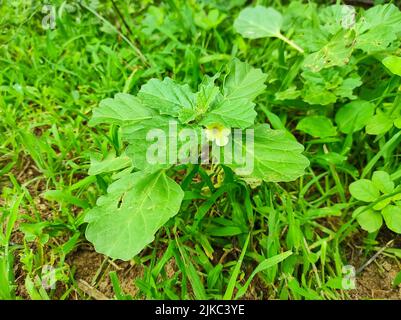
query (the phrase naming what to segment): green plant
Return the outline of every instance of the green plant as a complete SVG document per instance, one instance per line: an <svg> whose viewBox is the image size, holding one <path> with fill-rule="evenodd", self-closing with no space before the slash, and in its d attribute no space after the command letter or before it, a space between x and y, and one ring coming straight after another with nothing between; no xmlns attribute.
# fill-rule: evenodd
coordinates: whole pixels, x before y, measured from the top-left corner
<svg viewBox="0 0 401 320"><path fill-rule="evenodd" d="M179 165L180 153L184 151L184 159L190 157L190 151L195 147L198 154L197 144L184 148L184 140L168 132L172 121L177 119L180 132L191 129L197 134L202 127L207 127L207 138L219 146L227 144L228 140L221 140L223 131L230 135L232 129L243 129L252 128L252 145L233 140L241 149L240 153L252 159L254 169L244 175L246 179L257 179L269 182L292 181L302 175L309 162L302 154L303 148L294 138L287 135L283 131L270 129L268 125L254 125L256 114L253 101L265 88L266 75L259 70L235 59L229 68L220 89L215 83L219 75L212 77L205 76L204 80L199 86L197 93L193 93L188 85L181 85L169 78L162 80L152 79L142 86L137 97L126 94L118 94L112 99L104 99L98 108L94 110L91 125L106 124L116 125L121 129L122 143L127 145L124 153L118 156L109 153L103 161L98 158L93 158L89 173L96 175L125 169L119 173L115 173L107 190L107 195L100 197L95 208L86 214L85 221L89 223L85 235L95 246L96 250L112 257L127 260L139 253L146 245L153 241L155 232L178 212L184 195L178 183L169 177L173 172L169 171L175 164ZM165 129L168 134L168 147L157 148L158 158L168 155L161 163L150 163L146 156L154 141L147 136L152 129ZM241 175L242 163L228 162L224 165ZM179 144L182 148L171 153L170 146ZM200 156L195 154L196 163Z"/></svg>
<svg viewBox="0 0 401 320"><path fill-rule="evenodd" d="M371 180L365 179L361 179L350 184L349 189L352 196L358 200L371 204L367 206L361 206L356 209L353 214L353 217L356 218L360 226L365 230L371 233L379 230L383 223L383 219L389 229L397 233L401 233L401 191L400 186L396 187L389 174L384 171L375 171L372 176Z"/></svg>

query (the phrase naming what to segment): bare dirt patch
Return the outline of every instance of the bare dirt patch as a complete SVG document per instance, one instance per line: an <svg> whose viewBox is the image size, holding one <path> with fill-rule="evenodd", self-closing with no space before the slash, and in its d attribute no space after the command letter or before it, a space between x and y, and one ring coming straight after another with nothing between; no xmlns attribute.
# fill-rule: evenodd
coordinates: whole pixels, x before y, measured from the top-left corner
<svg viewBox="0 0 401 320"><path fill-rule="evenodd" d="M356 289L351 292L351 297L358 300L369 299L390 299L401 300L401 285L396 288L392 286L394 278L400 270L399 263L393 259L385 257L379 258L364 269L356 278Z"/></svg>
<svg viewBox="0 0 401 320"><path fill-rule="evenodd" d="M82 292L94 299L108 298L110 299L114 297L113 289L109 275L110 271L116 271L120 282L120 285L125 294L129 294L134 297L138 294L138 288L134 285L134 280L143 276L143 267L129 262L111 262L108 258L103 255L99 254L92 250L80 248L67 258L67 262L74 271L74 278L77 282ZM71 299L79 299L78 295L73 295Z"/></svg>
<svg viewBox="0 0 401 320"><path fill-rule="evenodd" d="M363 257L363 241L364 235L356 233L348 243L349 260L351 265L355 266L356 270L363 268L356 274L356 289L350 292L350 298L360 300L369 299L390 299L401 300L401 286L393 287L393 282L398 272L401 272L401 262L395 257L390 257L379 251L372 251L368 257ZM385 248L401 248L401 237L388 230L387 228L382 228L377 238L379 243L378 247L382 247L383 252Z"/></svg>

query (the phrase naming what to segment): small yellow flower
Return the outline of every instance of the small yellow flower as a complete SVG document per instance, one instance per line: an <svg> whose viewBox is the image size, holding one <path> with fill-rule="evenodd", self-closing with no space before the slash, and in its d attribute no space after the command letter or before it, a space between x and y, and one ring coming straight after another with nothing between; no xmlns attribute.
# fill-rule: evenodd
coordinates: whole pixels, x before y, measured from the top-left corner
<svg viewBox="0 0 401 320"><path fill-rule="evenodd" d="M217 144L216 145L221 147L226 145L228 143L230 134L231 134L231 130L219 124L212 124L214 125L207 126L205 130L206 136L206 137L209 141L213 141Z"/></svg>

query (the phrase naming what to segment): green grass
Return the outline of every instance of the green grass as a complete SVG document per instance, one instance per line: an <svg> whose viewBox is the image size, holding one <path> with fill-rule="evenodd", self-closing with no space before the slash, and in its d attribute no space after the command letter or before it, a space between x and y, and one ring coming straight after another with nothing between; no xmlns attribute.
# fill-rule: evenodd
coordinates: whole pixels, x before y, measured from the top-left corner
<svg viewBox="0 0 401 320"><path fill-rule="evenodd" d="M297 139L304 144L312 164L303 177L292 183L265 183L254 190L220 169L193 166L185 170L175 169L173 175L181 180L186 195L179 214L159 231L154 242L127 264L101 256L100 260L88 259L88 266L74 265L75 257L95 251L85 239L84 215L96 202L97 197L105 193L110 176L88 176L91 151L122 150L115 127L88 127L92 111L101 100L119 92L136 93L149 78L171 77L196 88L205 74L212 75L222 70L234 56L262 69L268 76L267 86L272 88L257 99L258 121L294 133L297 122L306 115L321 110L300 100L290 105L276 103L271 92L280 90L274 79L280 79L281 87L286 88L297 81L300 64L298 53L277 39L259 39L252 42L235 34L232 24L241 7L230 7L220 25L207 30L194 23L194 16L204 14L210 7L191 1L167 0L162 6L149 1L117 2L124 19L120 17L112 1L105 1L97 8L75 4L71 13L58 1L54 1L58 11L55 30L44 30L40 24L44 16L39 5L30 5L30 1L14 1L1 4L0 39L0 299L95 299L93 292L102 292L112 299L219 299L241 298L262 299L349 299L351 291L336 289L331 283L341 282L343 265L352 264L350 251L359 250L358 268L385 245L389 232L370 234L363 232L351 216L358 203L348 192L348 185L360 177L370 177L373 171L384 168L399 184L401 175L399 130L394 127L390 133L373 137L361 132L321 142L297 131ZM400 78L388 78L377 87L376 103L389 102L399 93ZM41 284L43 266L53 266L57 282L56 288L45 290ZM394 246L381 252L398 266L401 250ZM371 65L365 64L360 72L368 89L372 85ZM328 151L346 155L348 164L343 166L327 156ZM326 107L324 113L331 119L335 113L335 105ZM279 1L259 1L280 10L282 6ZM94 291L82 289L83 278ZM82 267L90 270L87 275L80 275ZM390 232L390 238L399 242L396 234ZM157 21L165 16L164 25Z"/></svg>

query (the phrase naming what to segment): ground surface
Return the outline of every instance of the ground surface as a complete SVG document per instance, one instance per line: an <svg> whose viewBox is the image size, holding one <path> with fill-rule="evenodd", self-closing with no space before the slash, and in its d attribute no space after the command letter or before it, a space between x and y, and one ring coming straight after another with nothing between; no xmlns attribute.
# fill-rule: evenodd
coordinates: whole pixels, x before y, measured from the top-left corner
<svg viewBox="0 0 401 320"><path fill-rule="evenodd" d="M362 131L349 134L338 132L332 137L319 139L295 128L306 115L323 115L334 121L336 111L351 100L346 96L322 107L302 96L288 102L275 98L275 93L294 86L302 87L307 81L302 78L296 63L299 53L273 37L250 41L234 32L233 23L241 9L251 4L240 0L222 6L222 1L143 1L90 1L82 6L73 1L54 1L54 7L42 11L42 5L29 1L8 1L0 6L0 299L221 299L227 292L234 274L235 285L229 297L234 297L258 264L280 253L291 251L293 255L280 264L257 273L240 299L401 299L401 287L393 282L400 275L401 238L384 225L379 231L367 234L351 216L360 203L349 193L349 186L371 164L366 176L370 178L374 170L386 170L398 185L400 181L400 140L390 141L400 130L394 127L383 135L371 136ZM264 183L254 189L239 183L232 189L225 185L222 170L208 167L193 177L190 187L204 198L184 202L178 215L156 233L156 240L130 261L113 260L97 252L85 238L84 215L92 208L111 180L109 175L89 176L90 153L110 150L116 130L107 126L89 127L88 121L101 100L122 91L135 94L147 80L169 76L196 89L205 74L212 75L222 70L235 56L268 74L267 89L256 101L257 121L288 129L306 148L305 153L312 162L304 177L289 183ZM399 79L389 74L374 55L365 56L359 53L351 58L363 62L351 66L360 75L363 85L354 90L354 94L377 103L376 107L392 105L398 94ZM354 290L341 290L339 284L345 275L341 272L343 265L351 265L357 271ZM286 6L277 1L259 1L284 13ZM47 266L52 270L51 279L58 280L48 287L44 284ZM188 172L184 169L173 172L176 181L182 181ZM240 258L248 233L251 239L241 265ZM54 29L45 30L52 19L51 10L57 10ZM200 223L193 219L200 212L206 212ZM325 80L326 88L337 85ZM284 30L291 35L294 30Z"/></svg>

